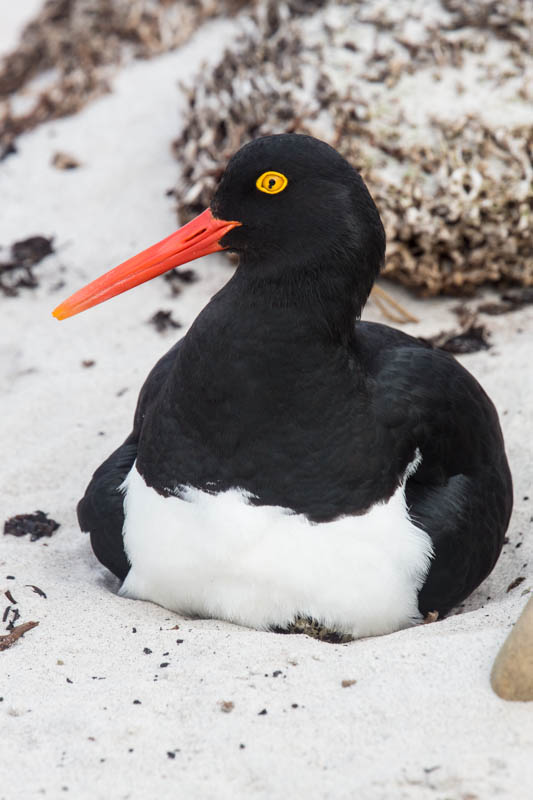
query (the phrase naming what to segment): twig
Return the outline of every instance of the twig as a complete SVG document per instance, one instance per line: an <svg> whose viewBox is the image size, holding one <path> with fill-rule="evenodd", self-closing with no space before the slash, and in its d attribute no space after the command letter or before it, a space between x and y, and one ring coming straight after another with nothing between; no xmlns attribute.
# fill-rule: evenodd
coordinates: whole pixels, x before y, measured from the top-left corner
<svg viewBox="0 0 533 800"><path fill-rule="evenodd" d="M0 651L6 650L10 647L25 633L38 625L40 622L31 621L23 623L13 628L13 629L9 634L0 636Z"/></svg>
<svg viewBox="0 0 533 800"><path fill-rule="evenodd" d="M418 323L419 319L413 315L397 302L384 290L379 285L373 285L372 292L373 299L386 317L396 322L413 322ZM393 314L383 303L387 303L398 311L403 316L399 317Z"/></svg>

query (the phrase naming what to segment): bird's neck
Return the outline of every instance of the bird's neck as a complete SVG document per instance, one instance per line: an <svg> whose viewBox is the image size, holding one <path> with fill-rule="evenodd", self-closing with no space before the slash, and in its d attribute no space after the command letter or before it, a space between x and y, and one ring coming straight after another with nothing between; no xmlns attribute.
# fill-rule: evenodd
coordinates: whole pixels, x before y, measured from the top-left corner
<svg viewBox="0 0 533 800"><path fill-rule="evenodd" d="M332 397L346 397L354 391L361 380L355 357L355 322L352 309L347 303L342 317L330 304L330 298L308 294L302 286L302 296L266 284L250 286L248 278L236 274L199 315L184 338L169 378L168 393L169 414L191 429L201 430L204 440L218 441L220 436L228 438L233 429L237 438L242 436L243 425L253 430L275 417L277 408L284 419L293 419L313 406L326 407Z"/></svg>
<svg viewBox="0 0 533 800"><path fill-rule="evenodd" d="M269 270L264 264L257 270L254 264L240 263L236 273L220 293L223 307L230 313L233 306L235 315L249 314L252 318L261 319L266 331L275 332L281 337L285 331L291 340L297 333L297 338L326 342L345 346L351 342L355 333L354 323L360 316L368 290L359 286L352 270L332 269L320 264L303 267L298 270L293 267L283 272L277 264L275 269Z"/></svg>
<svg viewBox="0 0 533 800"><path fill-rule="evenodd" d="M327 372L332 381L353 380L353 358L356 333L355 317L356 309L352 295L348 293L341 303L333 294L333 289L317 292L316 283L312 278L298 286L272 280L256 280L238 271L198 316L185 338L174 370L173 383L176 396L193 386L200 397L204 391L209 395L231 397L231 403L246 401L253 405L257 400L257 394L265 393L282 398L287 394L297 396L304 387L323 382Z"/></svg>

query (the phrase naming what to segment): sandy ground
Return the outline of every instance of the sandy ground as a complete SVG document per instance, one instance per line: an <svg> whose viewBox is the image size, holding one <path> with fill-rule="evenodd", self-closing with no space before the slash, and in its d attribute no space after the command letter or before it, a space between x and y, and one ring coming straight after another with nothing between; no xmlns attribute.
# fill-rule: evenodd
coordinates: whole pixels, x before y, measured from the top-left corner
<svg viewBox="0 0 533 800"><path fill-rule="evenodd" d="M77 798L320 798L472 800L499 797L526 800L533 792L533 705L503 702L490 691L489 672L495 655L533 588L531 525L533 502L531 441L533 379L530 362L533 308L486 320L493 348L461 359L494 399L500 413L515 481L516 505L503 555L490 578L474 593L460 613L438 623L346 645L329 645L301 637L262 633L215 621L188 621L152 604L119 599L117 582L96 561L76 523L75 506L93 470L127 435L139 387L152 364L173 342L176 333L159 334L146 322L158 309L171 309L185 330L208 299L230 276L227 261L214 255L194 265L201 278L174 300L161 279L60 325L50 317L51 308L80 285L176 228L172 201L164 192L175 183L177 166L168 148L178 129L180 101L175 81L193 73L205 58L216 58L233 34L229 21L209 25L179 52L130 66L115 77L114 91L73 118L45 125L19 141L19 152L0 164L0 242L4 246L33 234L54 235L57 252L36 268L41 287L14 298L0 297L1 440L2 444L0 520L41 508L62 524L51 539L0 537L0 592L11 591L23 621L36 620L40 625L0 656L0 800L72 797ZM404 328L420 336L456 326L452 300L419 301L396 289L395 293L422 321ZM49 162L58 149L75 155L83 167L59 172ZM20 19L13 11L0 41L3 50L12 44ZM365 317L380 319L379 311L370 304ZM229 713L221 710L222 701L234 703ZM506 591L517 577L525 578L516 588Z"/></svg>

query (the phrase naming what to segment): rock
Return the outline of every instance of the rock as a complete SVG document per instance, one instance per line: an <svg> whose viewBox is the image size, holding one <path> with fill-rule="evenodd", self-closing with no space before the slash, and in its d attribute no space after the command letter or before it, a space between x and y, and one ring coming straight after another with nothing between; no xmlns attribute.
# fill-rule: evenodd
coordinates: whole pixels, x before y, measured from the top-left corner
<svg viewBox="0 0 533 800"><path fill-rule="evenodd" d="M505 700L522 701L533 701L533 596L528 602L510 633L501 648L495 660L491 674L491 685L496 694Z"/></svg>

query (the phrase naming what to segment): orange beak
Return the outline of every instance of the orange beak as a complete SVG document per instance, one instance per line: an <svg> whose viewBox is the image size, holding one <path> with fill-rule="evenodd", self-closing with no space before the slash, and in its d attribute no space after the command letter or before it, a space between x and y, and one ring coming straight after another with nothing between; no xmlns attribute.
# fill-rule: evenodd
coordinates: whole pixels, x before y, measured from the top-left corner
<svg viewBox="0 0 533 800"><path fill-rule="evenodd" d="M209 208L198 216L166 238L124 262L78 291L58 306L52 313L59 320L66 319L151 279L173 268L213 252L225 249L220 243L220 239L233 228L242 224L237 221L228 221L215 218Z"/></svg>

